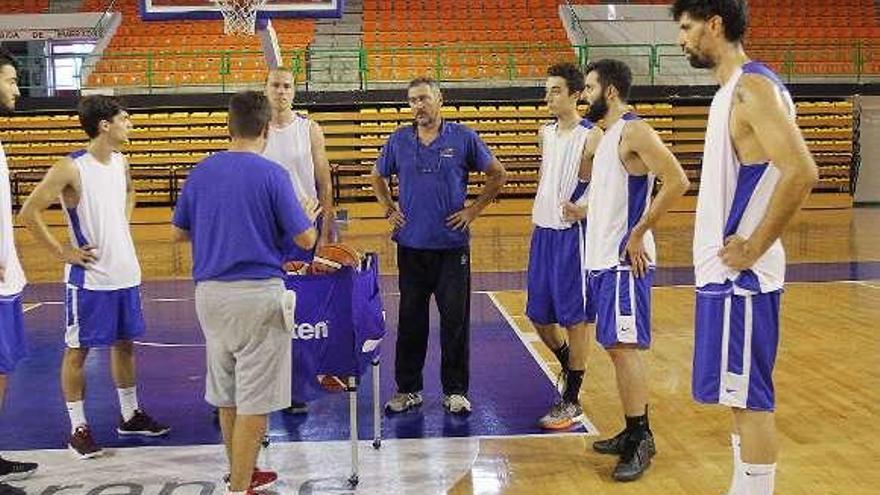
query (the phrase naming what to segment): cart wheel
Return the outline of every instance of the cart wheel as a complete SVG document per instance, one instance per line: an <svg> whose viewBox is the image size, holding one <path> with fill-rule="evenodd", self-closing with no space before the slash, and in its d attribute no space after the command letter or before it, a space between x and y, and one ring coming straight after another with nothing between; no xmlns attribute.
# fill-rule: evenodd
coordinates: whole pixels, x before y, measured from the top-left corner
<svg viewBox="0 0 880 495"><path fill-rule="evenodd" d="M357 475L353 475L349 477L348 482L349 486L352 488L356 487L359 483L359 476Z"/></svg>

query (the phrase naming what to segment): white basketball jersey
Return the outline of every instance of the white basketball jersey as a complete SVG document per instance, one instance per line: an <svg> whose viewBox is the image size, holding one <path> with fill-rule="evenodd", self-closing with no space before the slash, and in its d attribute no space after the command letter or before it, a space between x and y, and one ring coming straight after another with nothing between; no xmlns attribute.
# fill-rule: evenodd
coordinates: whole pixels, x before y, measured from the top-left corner
<svg viewBox="0 0 880 495"><path fill-rule="evenodd" d="M310 132L311 122L305 117L295 113L294 121L283 127L277 127L270 125L266 145L263 156L282 165L288 172L298 197L318 198L312 155Z"/></svg>
<svg viewBox="0 0 880 495"><path fill-rule="evenodd" d="M729 80L718 90L711 104L707 128L696 214L693 254L697 288L713 283L724 283L729 280L741 288L757 292L768 292L781 289L784 283L785 267L785 252L778 238L749 271L738 272L724 265L718 254L727 236L736 234L748 240L765 215L780 174L771 162L744 166L739 162L731 135L730 116L736 85L744 73L756 73L767 77L778 85L794 119L795 108L788 92L780 80L762 64L750 62L735 71Z"/></svg>
<svg viewBox="0 0 880 495"><path fill-rule="evenodd" d="M579 184L579 170L584 147L592 124L584 120L572 130L562 135L558 134L558 123L548 124L542 128L542 158L540 176L532 211L532 222L539 227L561 230L568 229L573 224L563 219L562 204L573 199L572 197Z"/></svg>
<svg viewBox="0 0 880 495"><path fill-rule="evenodd" d="M629 238L630 232L648 210L654 181L653 173L639 176L629 174L620 158L619 149L622 133L627 122L639 118L633 114L627 113L606 131L599 145L593 161L587 222L587 268L594 271L612 268L626 264L624 248ZM645 232L644 241L645 249L653 265L657 263L655 246L652 231Z"/></svg>
<svg viewBox="0 0 880 495"><path fill-rule="evenodd" d="M74 265L65 264L65 279L67 283L81 288L93 290L114 290L133 287L141 284L141 272L130 230L129 221L126 215L126 201L127 193L124 157L121 153L113 153L109 164L102 164L84 149L70 155L79 172L81 191L79 203L73 207L66 206L71 243L80 246L89 245L94 247L97 260L85 269Z"/></svg>
<svg viewBox="0 0 880 495"><path fill-rule="evenodd" d="M0 282L0 296L10 296L20 293L26 284L26 279L18 257L14 239L14 229L12 215L12 203L9 171L6 157L1 143L0 145L0 263L5 269L4 281Z"/></svg>

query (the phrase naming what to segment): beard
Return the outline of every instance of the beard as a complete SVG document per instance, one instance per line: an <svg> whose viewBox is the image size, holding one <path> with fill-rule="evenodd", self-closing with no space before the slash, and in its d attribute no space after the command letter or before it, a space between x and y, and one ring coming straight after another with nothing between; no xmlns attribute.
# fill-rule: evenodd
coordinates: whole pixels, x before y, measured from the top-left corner
<svg viewBox="0 0 880 495"><path fill-rule="evenodd" d="M693 68L700 69L710 69L714 68L716 64L713 60L708 57L691 52L687 52L688 55L687 58L690 64Z"/></svg>
<svg viewBox="0 0 880 495"><path fill-rule="evenodd" d="M607 100L603 94L597 101L590 103L586 118L595 124L605 117L608 112L609 108Z"/></svg>

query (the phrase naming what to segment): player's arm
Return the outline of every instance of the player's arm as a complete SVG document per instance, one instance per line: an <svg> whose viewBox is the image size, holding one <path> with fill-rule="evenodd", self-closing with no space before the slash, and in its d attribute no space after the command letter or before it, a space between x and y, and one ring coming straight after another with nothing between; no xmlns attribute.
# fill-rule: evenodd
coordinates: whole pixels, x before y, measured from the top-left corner
<svg viewBox="0 0 880 495"><path fill-rule="evenodd" d="M323 213L322 227L319 244L327 243L331 238L335 215L333 202L332 181L330 165L326 155L325 139L323 131L318 123L312 121L310 125L310 135L312 159L318 192L318 197Z"/></svg>
<svg viewBox="0 0 880 495"><path fill-rule="evenodd" d="M781 174L764 217L748 240L735 237L727 240L720 254L724 263L732 268L740 270L748 268L778 239L785 228L806 200L813 187L818 181L818 169L795 121L788 112L786 103L775 84L763 77L755 75L744 75L737 86L736 97L737 112L751 129L764 152Z"/></svg>
<svg viewBox="0 0 880 495"><path fill-rule="evenodd" d="M602 130L599 126L594 126L589 132L583 148L579 167L578 178L580 182L589 182L591 178L594 157L600 141L604 134ZM582 220L586 218L588 205L589 189L587 189L575 202L567 201L563 204L563 219L569 222L573 222Z"/></svg>
<svg viewBox="0 0 880 495"><path fill-rule="evenodd" d="M172 240L175 242L190 242L190 236L188 231L176 226L172 225Z"/></svg>
<svg viewBox="0 0 880 495"><path fill-rule="evenodd" d="M309 250L314 249L319 240L317 230L313 226L315 221L322 211L322 207L320 202L311 198L305 198L301 204L303 212L308 220L309 227L295 235L293 239L295 244L300 248L304 250Z"/></svg>
<svg viewBox="0 0 880 495"><path fill-rule="evenodd" d="M489 166L485 171L486 179L482 189L478 196L470 206L475 209L475 216L482 212L495 198L500 192L507 179L507 171L497 158L493 156Z"/></svg>
<svg viewBox="0 0 880 495"><path fill-rule="evenodd" d="M136 193L131 176L130 166L127 157L124 157L124 163L126 178L126 218L130 221L134 209L136 205Z"/></svg>
<svg viewBox="0 0 880 495"><path fill-rule="evenodd" d="M65 262L78 265L85 266L97 259L95 255L93 246L74 247L66 243L59 243L51 233L41 214L62 194L64 188L75 185L79 179L76 167L70 158L63 158L52 166L24 203L19 214L19 219L25 224L37 241L47 249L55 257Z"/></svg>
<svg viewBox="0 0 880 495"><path fill-rule="evenodd" d="M649 209L633 228L626 249L636 276L646 274L650 261L644 248L643 238L646 232L654 227L659 219L668 211L676 200L685 194L690 183L680 163L654 130L645 121L638 120L628 123L624 131L626 142L629 148L660 181L660 190L651 202Z"/></svg>

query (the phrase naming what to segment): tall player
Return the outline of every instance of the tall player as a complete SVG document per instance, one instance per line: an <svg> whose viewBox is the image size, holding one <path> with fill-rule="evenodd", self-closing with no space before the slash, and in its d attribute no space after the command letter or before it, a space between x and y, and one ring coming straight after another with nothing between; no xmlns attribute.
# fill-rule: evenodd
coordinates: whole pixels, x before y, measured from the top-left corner
<svg viewBox="0 0 880 495"><path fill-rule="evenodd" d="M319 124L293 111L292 104L295 94L295 80L292 71L284 67L277 67L268 73L266 83L265 92L272 111L272 116L263 156L282 165L288 172L297 196L301 200L318 200L323 212L319 218L317 227L320 234L317 247L328 242L333 238L334 216L331 176L329 163L326 157L324 134ZM311 262L315 250L305 251L291 243L285 261L293 260ZM289 408L284 410L288 413L298 414L308 412L306 403L294 400Z"/></svg>
<svg viewBox="0 0 880 495"><path fill-rule="evenodd" d="M140 297L141 272L128 224L135 204L135 192L132 186L127 159L118 151L128 140L131 124L128 113L115 98L97 95L84 98L79 105L80 124L90 139L87 149L73 153L54 164L23 205L20 215L37 240L53 255L65 263L66 346L61 371L62 387L71 423L70 450L83 459L99 456L103 452L94 441L84 412L83 395L85 384L84 362L92 347L111 347L111 368L120 403L119 435L162 436L171 429L155 421L138 406L133 339L143 334L145 328ZM53 237L41 214L59 197L67 215L70 234L70 242L60 242Z"/></svg>
<svg viewBox="0 0 880 495"><path fill-rule="evenodd" d="M629 111L627 102L632 81L631 69L622 61L605 59L591 64L586 69L586 94L590 107L588 118L595 122L603 121L605 132L596 152L591 177L587 238L587 266L590 270L590 293L597 311L596 326L597 341L608 351L614 365L619 393L624 411L626 428L615 437L593 443L594 449L601 453L621 455L613 475L618 482L638 479L648 467L655 452L654 441L648 421L648 392L647 375L639 352L650 347L650 295L656 258L652 229L675 201L686 192L689 182L680 164L650 125ZM661 180L659 191L652 201L655 177Z"/></svg>
<svg viewBox="0 0 880 495"><path fill-rule="evenodd" d="M18 258L14 238L11 197L8 166L2 144L0 144L0 410L3 405L7 383L7 375L13 371L16 365L26 354L23 322L22 293L26 283L26 279ZM13 112L17 98L20 96L17 80L17 71L12 59L0 51L0 113ZM0 493L25 493L15 488L11 487L3 482L23 479L34 473L38 467L36 463L10 461L0 457Z"/></svg>
<svg viewBox="0 0 880 495"><path fill-rule="evenodd" d="M779 78L765 66L749 59L742 46L747 23L747 3L742 0L677 0L671 10L680 27L678 41L692 67L711 70L720 87L713 99L708 120L696 217L693 251L697 289L696 298L695 346L692 391L696 401L730 406L733 416L732 448L734 455L734 471L729 495L770 495L774 491L777 450L774 415L775 400L772 376L779 339L779 311L785 271L785 253L779 237L808 196L818 177L818 170L797 125L791 96Z"/></svg>
<svg viewBox="0 0 880 495"><path fill-rule="evenodd" d="M545 100L556 121L540 128L538 140L542 153L539 184L532 211L533 231L529 258L526 313L543 341L556 355L562 368L565 386L562 397L538 423L543 428L556 430L570 428L583 418L583 411L578 397L585 371L589 346L587 334L592 311L588 309L587 276L585 265L585 227L587 188L592 167L592 159L602 135L601 129L579 115L577 105L584 88L584 74L572 63L561 63L548 67ZM567 330L566 336L561 333L557 324Z"/></svg>
<svg viewBox="0 0 880 495"><path fill-rule="evenodd" d="M266 147L262 155L282 165L288 172L298 197L317 199L323 211L321 222L318 226L320 232L319 245L330 241L332 237L333 219L333 202L330 166L326 155L324 134L319 124L293 111L292 104L295 94L295 80L291 71L283 66L270 71L267 77L265 92L272 109L272 115Z"/></svg>

